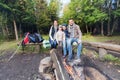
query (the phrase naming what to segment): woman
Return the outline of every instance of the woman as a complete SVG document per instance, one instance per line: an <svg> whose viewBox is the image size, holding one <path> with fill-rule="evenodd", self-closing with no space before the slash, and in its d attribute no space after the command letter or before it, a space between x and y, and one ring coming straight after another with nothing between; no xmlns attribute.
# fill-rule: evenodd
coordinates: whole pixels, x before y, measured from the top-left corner
<svg viewBox="0 0 120 80"><path fill-rule="evenodd" d="M54 48L58 47L57 46L57 42L55 38L56 34L58 30L58 24L57 20L54 20L54 22L50 29L49 34L49 41L51 45L51 49Z"/></svg>

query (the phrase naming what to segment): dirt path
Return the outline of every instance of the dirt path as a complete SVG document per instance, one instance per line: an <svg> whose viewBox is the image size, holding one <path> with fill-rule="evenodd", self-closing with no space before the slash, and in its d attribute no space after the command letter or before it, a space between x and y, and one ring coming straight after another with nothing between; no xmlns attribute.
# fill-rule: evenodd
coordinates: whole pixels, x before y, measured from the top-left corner
<svg viewBox="0 0 120 80"><path fill-rule="evenodd" d="M41 59L42 59L48 55L46 54L19 54L15 55L13 59L9 62L5 62L4 60L5 58L9 58L10 55L6 54L5 56L0 57L0 80L38 80L36 79L42 80L42 76L38 73L38 67Z"/></svg>

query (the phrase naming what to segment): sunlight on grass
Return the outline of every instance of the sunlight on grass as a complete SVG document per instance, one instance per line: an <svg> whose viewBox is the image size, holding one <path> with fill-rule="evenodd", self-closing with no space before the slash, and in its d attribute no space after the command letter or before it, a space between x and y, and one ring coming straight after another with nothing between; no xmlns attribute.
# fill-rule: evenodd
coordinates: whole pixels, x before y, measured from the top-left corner
<svg viewBox="0 0 120 80"><path fill-rule="evenodd" d="M42 35L43 39L48 40L49 40L49 35Z"/></svg>
<svg viewBox="0 0 120 80"><path fill-rule="evenodd" d="M96 42L111 42L112 41L113 42L120 43L120 36L109 36L111 37L103 36L93 36L89 34L85 34L87 35L83 35L82 38L83 41ZM45 40L49 40L49 35L42 35L42 36Z"/></svg>
<svg viewBox="0 0 120 80"><path fill-rule="evenodd" d="M15 49L17 46L18 41L11 41L9 42L5 42L1 43L0 47L0 51L11 49Z"/></svg>
<svg viewBox="0 0 120 80"><path fill-rule="evenodd" d="M107 42L111 43L112 41L116 43L120 44L120 36L113 36L109 37L103 36L93 36L89 34L85 35L83 35L82 38L83 41L94 42ZM1 41L0 42L0 51L8 50L12 49L16 49L17 47L17 43L22 40L21 38L19 41L14 41L16 40L7 42ZM45 40L49 40L49 35L42 35L42 36Z"/></svg>
<svg viewBox="0 0 120 80"><path fill-rule="evenodd" d="M84 35L82 38L83 41L96 42L108 42L112 43L110 42L120 43L120 36L113 36L109 37L105 36L96 36L88 35Z"/></svg>
<svg viewBox="0 0 120 80"><path fill-rule="evenodd" d="M114 57L114 56L110 54L106 54L104 57L104 61L112 62L116 65L120 66L120 59L118 57Z"/></svg>

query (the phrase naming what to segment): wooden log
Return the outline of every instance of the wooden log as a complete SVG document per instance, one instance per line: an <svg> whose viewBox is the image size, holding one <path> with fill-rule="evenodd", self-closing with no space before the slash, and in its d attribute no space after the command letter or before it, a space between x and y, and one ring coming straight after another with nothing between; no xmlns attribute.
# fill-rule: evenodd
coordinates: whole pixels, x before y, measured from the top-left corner
<svg viewBox="0 0 120 80"><path fill-rule="evenodd" d="M115 51L107 50L108 55L109 54L112 54L113 56L118 57L120 58L120 53ZM83 47L89 50L93 50L97 52L98 54L99 52L99 48L98 48L91 46L85 46Z"/></svg>
<svg viewBox="0 0 120 80"><path fill-rule="evenodd" d="M34 51L40 52L41 46L42 48L42 43L27 43L26 46L25 47L24 45L23 47L22 45L22 49L24 52L25 48L27 46L31 46L29 47L34 46L35 46L35 50Z"/></svg>
<svg viewBox="0 0 120 80"><path fill-rule="evenodd" d="M53 62L54 63L57 74L58 79L61 80L70 80L69 76L65 69L61 59L61 56L58 54L60 54L58 50L54 49L53 48L50 52L50 55ZM60 52L61 52L61 51L60 50Z"/></svg>
<svg viewBox="0 0 120 80"><path fill-rule="evenodd" d="M28 45L42 45L42 43L27 43L29 44L25 44Z"/></svg>
<svg viewBox="0 0 120 80"><path fill-rule="evenodd" d="M107 78L96 69L92 67L85 67L85 73L86 75L85 76L86 80L109 80Z"/></svg>
<svg viewBox="0 0 120 80"><path fill-rule="evenodd" d="M120 70L118 69L120 68L109 64L108 65L103 63L103 62L98 61L100 60L95 60L89 57L84 55L83 59L85 68L86 70L86 67L90 67L94 68L100 72L101 74L107 78L107 80L120 80L120 76L119 78L120 75L118 71L116 70ZM95 79L90 79L93 80L97 80ZM87 73L86 73L84 74L89 74ZM90 72L90 74L91 74L91 73ZM112 73L112 74L111 75L111 73ZM113 74L114 74L114 75L113 76ZM101 78L101 80L102 80L102 79Z"/></svg>
<svg viewBox="0 0 120 80"><path fill-rule="evenodd" d="M98 48L103 48L108 50L117 51L115 52L120 52L120 45L112 44L106 43L94 42L83 42L83 45L86 46L90 46Z"/></svg>

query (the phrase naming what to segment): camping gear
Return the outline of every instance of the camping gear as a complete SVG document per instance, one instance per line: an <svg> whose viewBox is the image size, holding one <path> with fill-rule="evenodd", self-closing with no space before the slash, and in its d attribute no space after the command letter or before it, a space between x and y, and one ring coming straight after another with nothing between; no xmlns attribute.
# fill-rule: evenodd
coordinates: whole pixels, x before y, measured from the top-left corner
<svg viewBox="0 0 120 80"><path fill-rule="evenodd" d="M41 35L37 33L31 34L28 32L25 36L25 37L22 42L22 46L26 45L28 43L39 43L43 42L44 39L43 39Z"/></svg>
<svg viewBox="0 0 120 80"><path fill-rule="evenodd" d="M44 40L43 43L43 47L46 48L50 48L51 46L50 42L48 41L50 40Z"/></svg>

